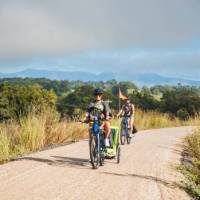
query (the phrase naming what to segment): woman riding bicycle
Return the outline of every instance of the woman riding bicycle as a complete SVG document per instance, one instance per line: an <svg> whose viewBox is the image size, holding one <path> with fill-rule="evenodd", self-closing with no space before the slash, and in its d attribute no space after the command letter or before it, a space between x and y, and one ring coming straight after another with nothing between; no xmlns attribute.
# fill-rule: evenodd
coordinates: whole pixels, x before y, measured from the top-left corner
<svg viewBox="0 0 200 200"><path fill-rule="evenodd" d="M117 117L121 116L129 118L129 121L130 133L133 133L134 125L134 121L135 109L134 104L131 104L130 99L127 99L125 104L123 105L121 109L117 115Z"/></svg>
<svg viewBox="0 0 200 200"><path fill-rule="evenodd" d="M93 120L95 116L99 116L97 117L102 121L101 128L104 128L105 132L105 146L108 147L110 146L109 142L110 128L110 122L109 122L111 115L110 109L108 104L102 100L103 91L100 89L98 88L94 90L94 92L95 100L90 103L88 108L87 110L86 117L86 121L88 121L88 122Z"/></svg>

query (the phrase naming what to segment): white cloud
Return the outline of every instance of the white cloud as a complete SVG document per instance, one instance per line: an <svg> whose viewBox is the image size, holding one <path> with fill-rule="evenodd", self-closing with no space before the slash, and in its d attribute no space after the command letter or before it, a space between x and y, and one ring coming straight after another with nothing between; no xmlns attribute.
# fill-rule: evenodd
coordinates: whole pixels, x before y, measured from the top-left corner
<svg viewBox="0 0 200 200"><path fill-rule="evenodd" d="M200 39L200 28L199 24L200 14L200 0L194 0L117 0L59 0L55 1L51 0L0 0L0 63L1 69L19 69L31 66L32 67L54 68L60 65L60 69L69 70L90 70L99 71L106 70L113 71L114 67L119 71L128 70L144 72L149 71L173 75L175 71L181 76L189 74L195 77L200 77L200 43L193 44L195 48L187 46L191 41L195 42ZM186 49L176 49L182 45ZM137 49L133 51L129 49Z"/></svg>
<svg viewBox="0 0 200 200"><path fill-rule="evenodd" d="M150 0L152 1L144 0L85 0L76 0L72 1L66 0L45 0L41 1L37 0L31 0L27 1L23 0L7 1L0 1L0 59L6 59L25 58L28 56L32 57L36 56L61 54L66 52L71 53L83 51L90 49L106 48L149 47L164 47L176 45L194 38L200 38L200 28L199 24L200 14L200 2L197 0Z"/></svg>

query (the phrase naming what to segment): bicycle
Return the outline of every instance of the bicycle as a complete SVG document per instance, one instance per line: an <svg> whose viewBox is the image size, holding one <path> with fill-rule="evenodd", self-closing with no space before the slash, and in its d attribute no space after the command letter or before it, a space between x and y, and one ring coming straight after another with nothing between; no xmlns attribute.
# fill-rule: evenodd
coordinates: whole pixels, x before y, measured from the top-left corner
<svg viewBox="0 0 200 200"><path fill-rule="evenodd" d="M120 138L121 144L124 145L126 141L128 145L129 143L130 145L131 140L130 133L131 135L131 130L129 126L129 119L130 121L129 117L123 117L122 122L121 120L121 125Z"/></svg>
<svg viewBox="0 0 200 200"><path fill-rule="evenodd" d="M111 133L109 138L110 142L110 148L106 148L104 143L105 135L105 130L101 128L100 127L101 122L97 117L93 117L95 118L89 123L92 123L89 130L89 142L90 158L93 169L97 169L99 166L103 166L104 164L104 160L107 158L116 158L118 164L119 163L120 163L121 150L119 144L119 128L117 127L111 127Z"/></svg>
<svg viewBox="0 0 200 200"><path fill-rule="evenodd" d="M100 121L98 119L94 119L93 122L92 126L89 131L89 141L90 155L91 163L94 169L98 168L99 165L102 166L104 165L104 161L105 157L104 153L105 149L104 141L105 137L105 134L103 129L100 129Z"/></svg>

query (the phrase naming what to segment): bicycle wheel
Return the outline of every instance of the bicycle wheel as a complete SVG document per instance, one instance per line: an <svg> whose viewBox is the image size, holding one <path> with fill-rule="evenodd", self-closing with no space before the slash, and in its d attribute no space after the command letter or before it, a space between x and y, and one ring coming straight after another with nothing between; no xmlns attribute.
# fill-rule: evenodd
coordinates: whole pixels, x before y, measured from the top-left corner
<svg viewBox="0 0 200 200"><path fill-rule="evenodd" d="M101 150L100 155L100 166L103 166L104 164L105 157L103 152Z"/></svg>
<svg viewBox="0 0 200 200"><path fill-rule="evenodd" d="M121 145L124 145L126 140L126 134L124 129L122 127L120 134L120 139Z"/></svg>
<svg viewBox="0 0 200 200"><path fill-rule="evenodd" d="M92 135L90 139L90 143L89 148L90 146L90 156L92 167L95 169L97 169L99 164L99 147L98 143L99 139L98 137Z"/></svg>
<svg viewBox="0 0 200 200"><path fill-rule="evenodd" d="M100 138L99 142L100 140L100 151L99 156L100 154L99 162L100 160L100 166L103 166L104 164L105 157L104 152L104 139L103 135L100 135L99 139Z"/></svg>
<svg viewBox="0 0 200 200"><path fill-rule="evenodd" d="M128 133L128 135L126 135L127 144L130 144L131 140L130 133L131 135L130 130L129 128Z"/></svg>

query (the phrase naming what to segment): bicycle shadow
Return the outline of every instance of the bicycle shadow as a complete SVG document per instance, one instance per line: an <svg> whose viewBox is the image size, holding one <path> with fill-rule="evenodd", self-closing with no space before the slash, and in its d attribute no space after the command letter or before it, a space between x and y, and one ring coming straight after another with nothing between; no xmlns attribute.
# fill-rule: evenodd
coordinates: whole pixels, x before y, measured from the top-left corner
<svg viewBox="0 0 200 200"><path fill-rule="evenodd" d="M91 169L91 165L90 164L89 159L86 159L74 157L69 157L55 156L51 156L52 159L43 158L37 157L24 157L20 160L29 160L39 162L45 163L49 165L55 166L59 166L64 167L64 166L73 167L73 168L75 167L80 168Z"/></svg>
<svg viewBox="0 0 200 200"><path fill-rule="evenodd" d="M83 169L92 169L91 162L89 159L80 158L76 157L70 157L56 156L52 155L54 156L50 156L50 158L34 157L25 157L18 159L21 160L29 160L38 162L45 163L49 165L61 167L69 167ZM106 161L107 164L118 164L116 163L114 158L107 158Z"/></svg>
<svg viewBox="0 0 200 200"><path fill-rule="evenodd" d="M91 168L91 166L89 160L90 159L86 159L74 157L70 157L54 156L50 156L54 158L55 158L57 163L61 163L68 166L75 167L75 166L84 167Z"/></svg>

